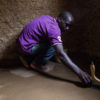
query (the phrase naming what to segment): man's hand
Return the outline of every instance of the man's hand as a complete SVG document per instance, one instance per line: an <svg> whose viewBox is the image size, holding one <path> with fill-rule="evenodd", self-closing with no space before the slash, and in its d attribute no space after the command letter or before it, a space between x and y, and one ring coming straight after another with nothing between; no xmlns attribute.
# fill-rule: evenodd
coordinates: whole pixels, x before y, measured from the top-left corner
<svg viewBox="0 0 100 100"><path fill-rule="evenodd" d="M92 79L90 75L85 72L81 70L79 74L78 75L80 79L83 83L85 85L91 85L92 81Z"/></svg>
<svg viewBox="0 0 100 100"><path fill-rule="evenodd" d="M58 44L54 45L54 47L57 53L59 58L63 63L64 64L66 64L64 65L68 67L75 72L79 77L85 86L86 85L90 85L92 82L91 78L88 74L83 71L74 63L72 61L67 54L67 53L64 52L63 45L61 44Z"/></svg>

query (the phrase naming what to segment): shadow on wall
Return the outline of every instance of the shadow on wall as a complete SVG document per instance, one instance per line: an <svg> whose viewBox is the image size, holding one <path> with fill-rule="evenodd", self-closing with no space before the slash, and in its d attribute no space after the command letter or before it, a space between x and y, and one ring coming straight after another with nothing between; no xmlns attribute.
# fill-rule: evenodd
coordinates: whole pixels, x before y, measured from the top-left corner
<svg viewBox="0 0 100 100"><path fill-rule="evenodd" d="M15 40L17 36L17 32L18 34L20 30L21 32L22 26L23 28L25 24L26 24L31 20L39 16L44 15L57 15L58 12L59 14L59 12L64 10L65 8L66 10L66 4L67 4L66 0L63 1L59 0L55 0L55 3L54 0L14 0L16 1L10 0L0 0L0 65L4 66L8 64L8 65L12 64L10 65L17 65L18 63L16 62L19 62L15 59L17 59L16 47L15 44L16 44Z"/></svg>
<svg viewBox="0 0 100 100"><path fill-rule="evenodd" d="M98 33L99 27L96 27L100 25L99 22L97 26L97 22L98 22L97 18L99 15L100 14L98 8L99 8L99 4L98 1L100 2L99 0L87 0L89 1L83 0L55 0L55 2L52 0L28 0L30 1L24 0L19 1L17 0L15 1L11 0L7 1L9 0L0 0L0 14L3 16L0 16L1 25L0 34L0 40L1 38L4 40L1 44L1 40L0 42L1 46L0 47L0 59L1 57L0 64L1 66L10 65L18 66L16 65L20 64L20 61L18 60L18 56L16 47L16 43L15 38L16 40L17 35L13 35L20 32L17 31L20 31L24 25L32 19L36 17L44 14L48 14L55 15L61 11L66 10L66 9L72 12L78 22L73 28L70 32L69 35L64 35L64 37L67 37L62 39L65 41L65 47L69 49L69 54L73 59L74 60L78 62L82 62L82 64L89 64L91 60L95 60L95 62L99 62L100 59L92 56L92 59L88 54L92 52L93 53L94 51L94 55L99 55L100 48L98 49L97 50L100 40L99 38L100 36ZM91 47L95 46L96 48L96 49ZM88 37L87 35L86 33L88 33ZM94 38L95 36L95 40ZM91 41L92 39L92 43Z"/></svg>
<svg viewBox="0 0 100 100"><path fill-rule="evenodd" d="M10 68L18 66L23 66L20 61L18 57L19 54L18 53L16 45L17 46L16 44L16 39L18 35L17 35L15 39L15 40L11 41L11 43L7 45L6 49L3 51L3 56L1 60L0 61L0 67L6 68L10 67ZM90 69L89 68L91 67L89 67L91 63L91 61L95 61L94 62L96 66L96 70L99 71L96 73L100 75L99 73L100 67L99 68L100 64L100 58L94 56L90 56L90 55L84 52L75 51L75 52L69 50L68 52L67 50L67 53L72 60L73 61L78 65L80 65L78 66L82 68L82 69L87 71L88 70L89 71ZM7 55L9 55L8 59L7 56ZM87 72L89 73L91 72L89 72Z"/></svg>
<svg viewBox="0 0 100 100"><path fill-rule="evenodd" d="M20 61L19 62L18 53L16 42L16 39L18 35L14 36L16 37L12 37L15 38L8 41L9 42L6 47L2 52L2 56L0 60L0 67L4 67L2 68L6 67L10 67L8 66L13 67L15 67L19 65L22 65Z"/></svg>

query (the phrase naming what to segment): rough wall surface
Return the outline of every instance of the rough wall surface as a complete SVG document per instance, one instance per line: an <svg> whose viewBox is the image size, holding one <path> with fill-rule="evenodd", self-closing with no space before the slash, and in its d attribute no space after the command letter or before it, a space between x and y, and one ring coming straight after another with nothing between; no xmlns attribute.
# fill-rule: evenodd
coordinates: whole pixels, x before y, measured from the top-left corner
<svg viewBox="0 0 100 100"><path fill-rule="evenodd" d="M99 46L100 40L100 0L70 0L68 7L69 10L74 14L76 19L76 23L74 24L72 29L69 33L68 38L66 35L66 39L65 41L67 42L65 42L68 48L69 47L72 51L76 50L74 51L84 52L90 55L91 56L96 56L100 57L100 44Z"/></svg>
<svg viewBox="0 0 100 100"><path fill-rule="evenodd" d="M16 56L15 43L16 38L21 30L24 26L25 25L30 21L37 17L42 16L40 15L45 15L47 14L53 16L57 15L58 13L65 9L66 5L67 2L65 0L63 4L62 1L58 0L0 0L0 58L5 58L5 59L7 58L11 59L15 57ZM60 9L61 8L63 9Z"/></svg>
<svg viewBox="0 0 100 100"><path fill-rule="evenodd" d="M63 38L66 49L67 47L69 50L76 51L85 52L91 55L99 56L100 58L100 45L99 47L100 39L100 30L99 32L100 26L100 1L98 0L56 0L0 0L0 59L11 59L16 58L17 53L16 55L15 42L17 37L22 28L30 21L39 16L48 14L55 17L59 13L62 11L67 10L71 11L75 17L76 21L72 28L69 32L65 34Z"/></svg>

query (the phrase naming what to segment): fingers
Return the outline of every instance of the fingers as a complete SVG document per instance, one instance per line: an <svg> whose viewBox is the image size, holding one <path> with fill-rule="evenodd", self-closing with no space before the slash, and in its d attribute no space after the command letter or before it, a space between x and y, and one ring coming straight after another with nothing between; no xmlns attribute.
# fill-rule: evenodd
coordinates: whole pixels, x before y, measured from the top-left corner
<svg viewBox="0 0 100 100"><path fill-rule="evenodd" d="M84 73L83 77L84 81L85 82L83 83L87 85L92 83L92 79L91 79L90 75L89 75L86 73Z"/></svg>
<svg viewBox="0 0 100 100"><path fill-rule="evenodd" d="M91 85L92 81L92 79L90 75L85 72L82 71L80 76L81 80L84 85Z"/></svg>

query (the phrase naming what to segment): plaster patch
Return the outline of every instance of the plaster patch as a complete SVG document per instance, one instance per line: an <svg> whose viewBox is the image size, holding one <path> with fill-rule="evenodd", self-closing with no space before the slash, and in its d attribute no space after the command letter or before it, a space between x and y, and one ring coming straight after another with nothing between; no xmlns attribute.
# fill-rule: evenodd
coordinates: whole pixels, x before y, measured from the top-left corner
<svg viewBox="0 0 100 100"><path fill-rule="evenodd" d="M2 94L0 94L0 100L5 100L6 96Z"/></svg>
<svg viewBox="0 0 100 100"><path fill-rule="evenodd" d="M4 86L5 85L0 85L0 88L3 88Z"/></svg>
<svg viewBox="0 0 100 100"><path fill-rule="evenodd" d="M26 68L18 68L10 70L10 73L14 74L14 75L26 78L31 77L36 75L37 73L33 71L25 69Z"/></svg>

